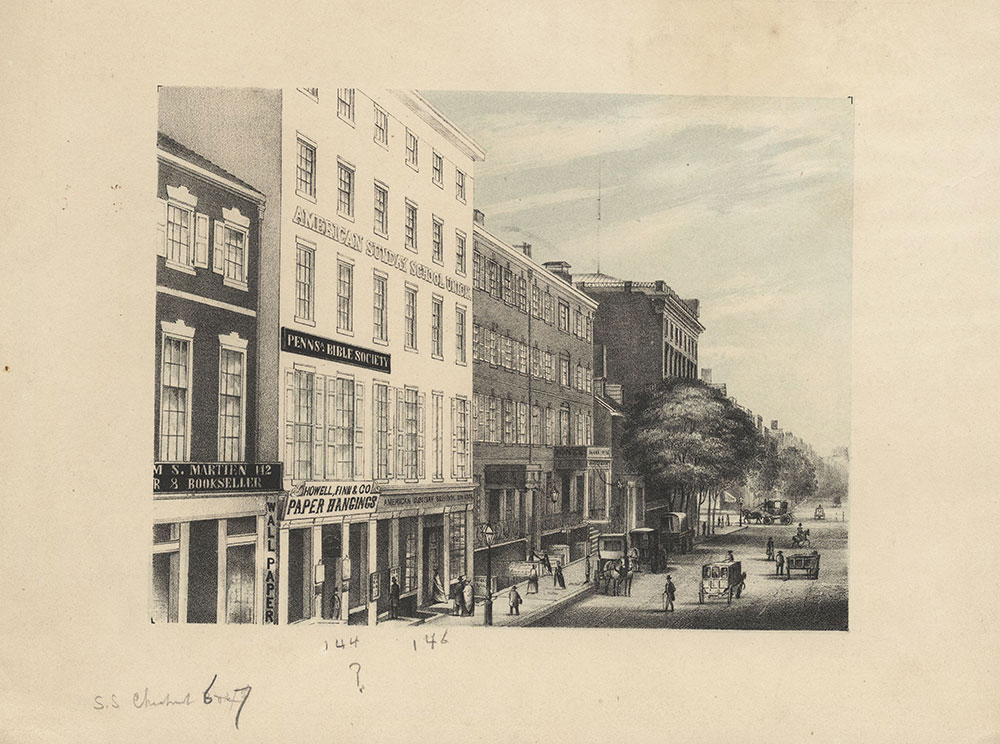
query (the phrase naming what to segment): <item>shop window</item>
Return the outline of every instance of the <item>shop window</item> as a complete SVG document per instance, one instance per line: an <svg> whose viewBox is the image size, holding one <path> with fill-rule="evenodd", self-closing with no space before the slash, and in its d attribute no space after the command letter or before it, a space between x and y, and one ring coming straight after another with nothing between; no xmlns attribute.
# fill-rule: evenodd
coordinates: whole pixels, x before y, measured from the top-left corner
<svg viewBox="0 0 1000 744"><path fill-rule="evenodd" d="M257 517L253 516L247 516L245 517L231 518L227 519L227 536L239 536L256 535L257 531Z"/></svg>
<svg viewBox="0 0 1000 744"><path fill-rule="evenodd" d="M252 544L245 544L227 547L226 560L226 591L227 623L254 623L255 575L256 546ZM230 522L239 520L226 520Z"/></svg>
<svg viewBox="0 0 1000 744"><path fill-rule="evenodd" d="M449 525L449 536L450 568L451 576L456 577L466 573L465 563L466 559L466 535L465 512L448 515Z"/></svg>
<svg viewBox="0 0 1000 744"><path fill-rule="evenodd" d="M417 517L409 517L400 520L400 540L403 581L402 591L407 592L417 589Z"/></svg>
<svg viewBox="0 0 1000 744"><path fill-rule="evenodd" d="M153 524L153 544L160 544L179 541L179 523Z"/></svg>
<svg viewBox="0 0 1000 744"><path fill-rule="evenodd" d="M154 623L177 623L179 619L179 551L172 551L163 553L157 553L152 556L153 589L151 619ZM176 527L176 525L154 525L154 542L156 542L156 527Z"/></svg>

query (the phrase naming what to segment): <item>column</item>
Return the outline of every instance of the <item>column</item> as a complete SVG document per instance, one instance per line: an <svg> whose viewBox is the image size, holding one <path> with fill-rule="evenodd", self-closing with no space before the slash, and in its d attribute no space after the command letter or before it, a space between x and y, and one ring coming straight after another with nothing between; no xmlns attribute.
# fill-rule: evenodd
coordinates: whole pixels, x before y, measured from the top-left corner
<svg viewBox="0 0 1000 744"><path fill-rule="evenodd" d="M398 516L392 516L390 523L390 537L389 560L389 568L391 574L391 569L400 565L399 539L400 523ZM403 580L400 576L401 589Z"/></svg>
<svg viewBox="0 0 1000 744"><path fill-rule="evenodd" d="M227 556L226 544L227 530L227 519L218 519L217 524L217 597L216 624L226 624L226 598Z"/></svg>
<svg viewBox="0 0 1000 744"><path fill-rule="evenodd" d="M417 607L424 605L423 580L423 573L424 547L423 543L424 521L423 514L419 514L417 518L417 540L416 563L416 571L417 589L416 593Z"/></svg>
<svg viewBox="0 0 1000 744"><path fill-rule="evenodd" d="M441 574L442 581L446 587L450 586L450 524L450 519L454 516L456 517L465 516L460 514L449 514L447 506L443 515L443 564ZM433 592L433 586L429 589Z"/></svg>
<svg viewBox="0 0 1000 744"><path fill-rule="evenodd" d="M584 470L584 491L582 503L582 513L583 519L588 519L590 512L590 467Z"/></svg>
<svg viewBox="0 0 1000 744"><path fill-rule="evenodd" d="M288 584L289 564L288 546L289 542L289 531L286 527L279 530L280 540L280 547L278 551L278 590L277 594L278 608L278 619L279 625L288 625L288 600L290 593Z"/></svg>
<svg viewBox="0 0 1000 744"><path fill-rule="evenodd" d="M310 573L311 579L310 586L313 615L314 620L322 620L322 584L318 583L316 570L322 559L322 526L317 524L311 527L311 569ZM324 566L324 571L331 570L333 566Z"/></svg>
<svg viewBox="0 0 1000 744"><path fill-rule="evenodd" d="M466 574L472 581L474 573L474 539L475 535L474 518L474 507L470 504L465 511L466 533Z"/></svg>
<svg viewBox="0 0 1000 744"><path fill-rule="evenodd" d="M368 591L368 625L373 626L377 624L377 610L378 602L372 598L370 590L370 576L377 568L377 518L373 515L369 518L368 525L368 546L367 574L361 578L369 583L366 588Z"/></svg>
<svg viewBox="0 0 1000 744"><path fill-rule="evenodd" d="M341 575L336 577L338 588L341 594L340 611L340 619L344 621L348 621L350 600L349 595L349 581L344 580L344 572L343 568L349 561L350 525L345 519L341 525ZM351 571L357 570L355 566L350 566Z"/></svg>
<svg viewBox="0 0 1000 744"><path fill-rule="evenodd" d="M190 534L190 522L180 522L179 557L178 616L178 623L186 624L187 620L189 558Z"/></svg>

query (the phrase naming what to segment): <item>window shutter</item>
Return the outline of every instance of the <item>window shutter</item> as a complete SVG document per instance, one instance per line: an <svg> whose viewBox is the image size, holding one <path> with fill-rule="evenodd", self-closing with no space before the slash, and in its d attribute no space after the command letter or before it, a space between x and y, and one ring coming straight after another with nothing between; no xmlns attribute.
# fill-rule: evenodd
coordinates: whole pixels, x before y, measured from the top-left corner
<svg viewBox="0 0 1000 744"><path fill-rule="evenodd" d="M404 431L403 416L404 392L402 388L393 388L395 394L396 442L395 450L396 462L396 477L401 479L407 477L403 464L404 462Z"/></svg>
<svg viewBox="0 0 1000 744"><path fill-rule="evenodd" d="M468 414L469 405L468 401L465 401L462 414L465 418L464 454L465 453L462 477L468 477L471 475L472 449L472 433Z"/></svg>
<svg viewBox="0 0 1000 744"><path fill-rule="evenodd" d="M156 255L165 257L167 253L166 242L167 206L167 201L163 199L158 199L157 224L157 250Z"/></svg>
<svg viewBox="0 0 1000 744"><path fill-rule="evenodd" d="M209 219L207 215L196 212L195 219L195 240L194 263L195 267L204 268L208 268Z"/></svg>
<svg viewBox="0 0 1000 744"><path fill-rule="evenodd" d="M417 450L418 478L425 479L425 404L426 393L419 393L417 415L418 423Z"/></svg>
<svg viewBox="0 0 1000 744"><path fill-rule="evenodd" d="M225 235L223 223L216 219L214 229L214 239L212 252L213 254L213 271L220 274L224 274L225 260Z"/></svg>
<svg viewBox="0 0 1000 744"><path fill-rule="evenodd" d="M326 403L326 459L325 468L326 478L333 479L337 477L337 455L336 451L338 414L337 409L337 389L338 379L330 377L328 381L325 399Z"/></svg>
<svg viewBox="0 0 1000 744"><path fill-rule="evenodd" d="M451 477L456 478L456 458L457 440L456 417L456 399L452 396L450 399L451 445Z"/></svg>
<svg viewBox="0 0 1000 744"><path fill-rule="evenodd" d="M320 375L314 375L314 430L313 434L314 438L313 444L314 448L313 459L311 470L312 477L317 478L323 477L324 469L323 465L324 461L324 418L323 414L324 398L324 390L323 385L325 378Z"/></svg>
<svg viewBox="0 0 1000 744"><path fill-rule="evenodd" d="M284 404L285 436L285 477L294 477L294 440L295 404L294 371L289 369L285 371L285 400Z"/></svg>
<svg viewBox="0 0 1000 744"><path fill-rule="evenodd" d="M354 476L355 480L364 479L365 474L364 465L364 420L365 416L364 401L364 387L362 382L355 382L354 391L355 396L354 447Z"/></svg>
<svg viewBox="0 0 1000 744"><path fill-rule="evenodd" d="M394 459L396 450L394 437L395 427L395 414L393 406L393 388L385 385L386 395L386 405L385 412L387 429L385 442L387 470L386 474L387 478L392 479L395 471L394 464ZM373 394L373 405L375 405L374 400L376 396Z"/></svg>

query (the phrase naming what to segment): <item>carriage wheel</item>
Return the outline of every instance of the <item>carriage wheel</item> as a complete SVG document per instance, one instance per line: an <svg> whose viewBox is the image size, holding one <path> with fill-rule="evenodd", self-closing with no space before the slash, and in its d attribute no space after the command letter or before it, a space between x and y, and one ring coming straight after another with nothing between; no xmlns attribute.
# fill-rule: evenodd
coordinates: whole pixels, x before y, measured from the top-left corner
<svg viewBox="0 0 1000 744"><path fill-rule="evenodd" d="M763 519L763 524L768 525L772 524L773 520L770 516L764 516Z"/></svg>
<svg viewBox="0 0 1000 744"><path fill-rule="evenodd" d="M786 525L791 523L791 517L787 515L783 515L780 520L782 524L786 524Z"/></svg>

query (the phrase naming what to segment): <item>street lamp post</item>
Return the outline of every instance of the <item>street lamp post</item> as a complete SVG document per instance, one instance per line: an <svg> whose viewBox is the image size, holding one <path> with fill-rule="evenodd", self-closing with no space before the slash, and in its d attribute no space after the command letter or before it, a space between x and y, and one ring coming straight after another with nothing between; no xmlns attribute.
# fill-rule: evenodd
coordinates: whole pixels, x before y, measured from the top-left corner
<svg viewBox="0 0 1000 744"><path fill-rule="evenodd" d="M630 567L628 536L628 503L625 491L625 484L620 478L615 483L623 502L623 526L624 548L626 569Z"/></svg>
<svg viewBox="0 0 1000 744"><path fill-rule="evenodd" d="M484 624L491 627L493 623L492 614L493 607L491 551L495 538L495 531L488 523L483 530L483 536L487 546L487 581L486 598L484 610Z"/></svg>

